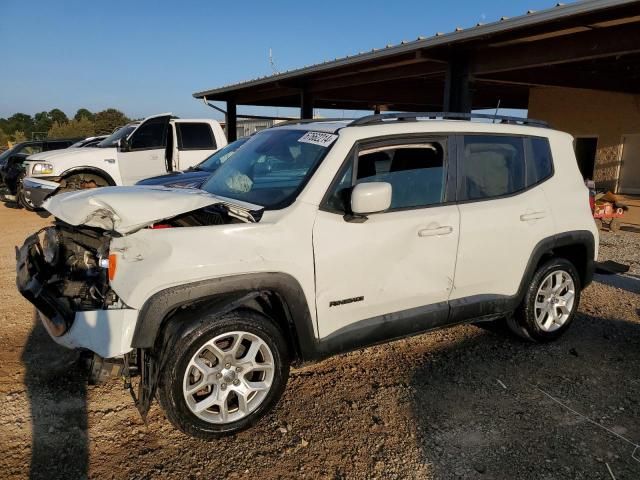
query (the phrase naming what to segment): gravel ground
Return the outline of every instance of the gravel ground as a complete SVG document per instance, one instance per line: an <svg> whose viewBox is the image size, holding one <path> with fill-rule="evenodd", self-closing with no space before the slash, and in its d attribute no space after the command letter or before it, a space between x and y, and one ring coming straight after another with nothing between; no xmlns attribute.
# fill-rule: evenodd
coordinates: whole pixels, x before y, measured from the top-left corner
<svg viewBox="0 0 640 480"><path fill-rule="evenodd" d="M608 466L617 479L640 479L640 462L632 459L634 445L640 441L640 234L634 232L602 233L600 256L632 265L625 276L601 276L584 292L576 324L560 341L547 345L534 345L469 325L461 326L336 357L318 364L294 370L281 404L252 430L210 444L191 439L172 428L155 404L145 426L118 379L97 387L86 387L82 373L75 366L73 353L56 346L34 319L32 307L15 292L13 247L48 220L0 204L0 300L0 398L3 407L0 416L0 469L2 478L136 478L272 478L565 479L609 479ZM582 414L610 430L598 428Z"/></svg>

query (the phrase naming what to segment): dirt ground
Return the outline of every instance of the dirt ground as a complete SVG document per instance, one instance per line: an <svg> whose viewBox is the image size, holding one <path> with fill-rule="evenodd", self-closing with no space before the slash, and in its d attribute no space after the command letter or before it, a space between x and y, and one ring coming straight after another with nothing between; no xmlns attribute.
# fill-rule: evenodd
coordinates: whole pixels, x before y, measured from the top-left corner
<svg viewBox="0 0 640 480"><path fill-rule="evenodd" d="M30 233L49 221L0 203L0 477L7 479L32 477L45 479L250 478L508 479L640 479L640 447L633 460L634 445L640 444L640 229L632 227L617 234L602 233L601 258L623 261L632 266L627 276L599 277L584 293L576 323L559 342L538 346L472 326L461 326L348 354L293 371L285 395L276 409L252 429L228 439L207 443L185 437L168 423L156 403L145 426L118 379L101 386L88 387L72 353L55 345L34 319L34 310L15 290L14 249ZM601 428L554 401L551 397L610 430Z"/></svg>

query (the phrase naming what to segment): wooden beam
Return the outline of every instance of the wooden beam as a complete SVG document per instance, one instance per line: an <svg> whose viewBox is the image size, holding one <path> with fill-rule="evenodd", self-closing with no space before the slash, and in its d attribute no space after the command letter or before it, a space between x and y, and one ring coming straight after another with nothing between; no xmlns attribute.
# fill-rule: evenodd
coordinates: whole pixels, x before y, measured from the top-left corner
<svg viewBox="0 0 640 480"><path fill-rule="evenodd" d="M631 69L627 71L620 71L609 65L602 65L597 68L586 65L558 65L548 67L506 72L477 77L477 82L495 84L528 86L584 88L588 89L632 93L640 93L640 86L638 69Z"/></svg>
<svg viewBox="0 0 640 480"><path fill-rule="evenodd" d="M427 62L421 62L399 67L394 65L384 69L379 69L372 71L354 71L349 75L331 79L315 79L309 82L308 87L310 92L319 92L362 85L386 82L410 78L444 75L446 68L441 64L435 64Z"/></svg>
<svg viewBox="0 0 640 480"><path fill-rule="evenodd" d="M471 74L482 75L536 67L569 63L579 61L622 55L631 53L640 52L640 36L637 25L630 24L618 27L600 28L563 37L532 42L525 45L515 45L497 48L486 48L476 52L471 65Z"/></svg>

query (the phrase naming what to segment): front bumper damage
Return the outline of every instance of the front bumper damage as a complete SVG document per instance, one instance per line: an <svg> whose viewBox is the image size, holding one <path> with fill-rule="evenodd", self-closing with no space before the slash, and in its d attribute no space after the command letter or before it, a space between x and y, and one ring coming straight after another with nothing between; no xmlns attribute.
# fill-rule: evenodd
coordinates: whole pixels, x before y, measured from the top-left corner
<svg viewBox="0 0 640 480"><path fill-rule="evenodd" d="M27 238L22 247L16 250L17 287L21 294L37 308L39 317L52 338L58 343L68 348L79 348L89 350L104 358L109 358L123 355L131 351L131 342L138 314L138 310L126 308L108 308L94 309L98 304L79 305L77 301L60 293L76 289L75 285L67 285L77 281L64 274L59 260L57 265L52 265L45 260L41 231ZM66 253L67 260L72 254Z"/></svg>
<svg viewBox="0 0 640 480"><path fill-rule="evenodd" d="M26 199L36 208L41 208L45 200L56 193L60 187L60 183L48 180L30 177L26 177L22 179L23 193Z"/></svg>

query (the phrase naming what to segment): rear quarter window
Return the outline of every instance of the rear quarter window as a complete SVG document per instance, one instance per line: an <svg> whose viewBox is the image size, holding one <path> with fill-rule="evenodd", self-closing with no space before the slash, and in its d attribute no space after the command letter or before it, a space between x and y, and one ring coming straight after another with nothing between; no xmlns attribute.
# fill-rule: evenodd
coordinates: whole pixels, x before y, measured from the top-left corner
<svg viewBox="0 0 640 480"><path fill-rule="evenodd" d="M549 141L547 138L535 137L530 137L530 147L527 153L527 187L534 185L543 181L550 177L553 172L553 161Z"/></svg>

